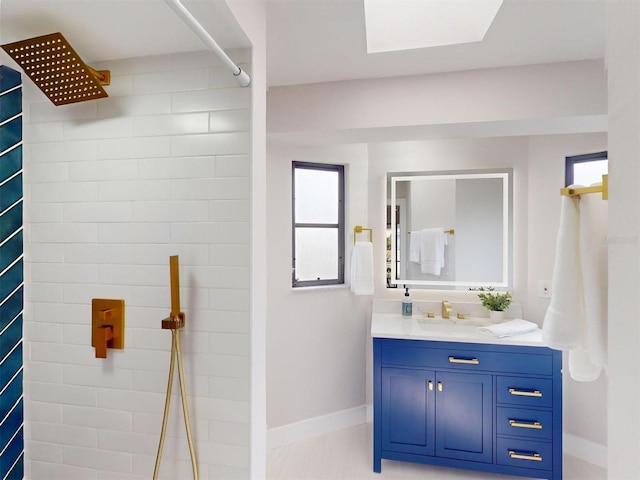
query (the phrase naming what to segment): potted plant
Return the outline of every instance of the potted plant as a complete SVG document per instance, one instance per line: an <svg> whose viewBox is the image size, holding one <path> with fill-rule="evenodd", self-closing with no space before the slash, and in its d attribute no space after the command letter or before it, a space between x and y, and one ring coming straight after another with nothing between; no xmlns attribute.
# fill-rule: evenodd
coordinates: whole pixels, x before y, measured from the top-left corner
<svg viewBox="0 0 640 480"><path fill-rule="evenodd" d="M489 310L490 318L493 322L501 322L504 318L504 311L509 307L512 302L511 292L496 292L493 287L484 288L484 287L470 289L475 291L479 291L478 296L480 299L483 306Z"/></svg>

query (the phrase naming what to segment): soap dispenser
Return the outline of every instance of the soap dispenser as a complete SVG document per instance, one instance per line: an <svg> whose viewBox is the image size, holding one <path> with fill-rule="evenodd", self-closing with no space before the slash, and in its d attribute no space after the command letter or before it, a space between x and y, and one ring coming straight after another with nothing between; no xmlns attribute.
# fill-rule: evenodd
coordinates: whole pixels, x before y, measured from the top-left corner
<svg viewBox="0 0 640 480"><path fill-rule="evenodd" d="M405 291L403 300L402 305L402 315L405 316L412 316L412 301L410 296L408 287L405 287Z"/></svg>

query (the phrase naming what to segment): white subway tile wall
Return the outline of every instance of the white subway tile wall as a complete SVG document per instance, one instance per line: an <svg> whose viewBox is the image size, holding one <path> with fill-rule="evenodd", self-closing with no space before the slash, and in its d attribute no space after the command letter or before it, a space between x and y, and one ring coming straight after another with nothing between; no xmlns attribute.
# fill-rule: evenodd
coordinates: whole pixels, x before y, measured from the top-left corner
<svg viewBox="0 0 640 480"><path fill-rule="evenodd" d="M111 69L110 98L57 108L36 93L25 95L25 270L26 288L25 323L26 473L30 479L150 479L160 433L170 355L171 333L160 329L161 320L170 314L169 255L180 255L181 304L188 320L182 333L187 389L201 478L249 478L249 305L250 89L235 87L235 81L209 52L106 62L98 67ZM107 360L95 359L90 339L91 298L124 298L126 306L125 350L109 350ZM191 470L176 381L160 478L190 478ZM249 62L249 51L237 51L238 62Z"/></svg>

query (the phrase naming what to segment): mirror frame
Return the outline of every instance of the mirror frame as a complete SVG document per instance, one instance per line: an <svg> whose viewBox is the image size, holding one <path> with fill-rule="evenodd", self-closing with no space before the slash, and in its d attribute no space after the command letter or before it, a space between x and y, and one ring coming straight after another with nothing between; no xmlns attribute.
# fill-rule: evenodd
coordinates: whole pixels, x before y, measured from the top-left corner
<svg viewBox="0 0 640 480"><path fill-rule="evenodd" d="M419 286L429 287L435 289L459 290L478 287L493 287L499 290L513 289L513 169L508 167L503 169L491 169L421 172L387 172L387 203L390 207L390 212L395 212L398 203L396 197L396 184L401 181L420 180L466 179L499 178L503 180L503 229L502 234L503 244L508 248L503 248L503 259L502 278L500 282L473 281L459 280L452 281L422 280L414 280L406 278L397 278L397 270L396 261L391 261L391 278L389 288L397 288L398 285ZM391 234L391 259L397 258L396 234ZM392 214L392 229L395 222Z"/></svg>

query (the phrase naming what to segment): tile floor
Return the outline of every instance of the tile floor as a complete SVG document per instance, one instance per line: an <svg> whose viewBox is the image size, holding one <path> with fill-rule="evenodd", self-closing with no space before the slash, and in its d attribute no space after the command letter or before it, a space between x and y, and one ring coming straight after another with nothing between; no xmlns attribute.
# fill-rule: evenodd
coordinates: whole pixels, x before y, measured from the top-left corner
<svg viewBox="0 0 640 480"><path fill-rule="evenodd" d="M268 452L267 463L267 479L272 480L300 480L341 479L356 480L365 479L380 480L403 479L440 480L482 480L509 479L513 480L524 477L517 477L399 462L383 460L381 474L377 474L372 471L372 424L368 423L336 432L316 438L273 449ZM564 480L603 480L607 478L605 469L590 464L571 456L564 455Z"/></svg>

